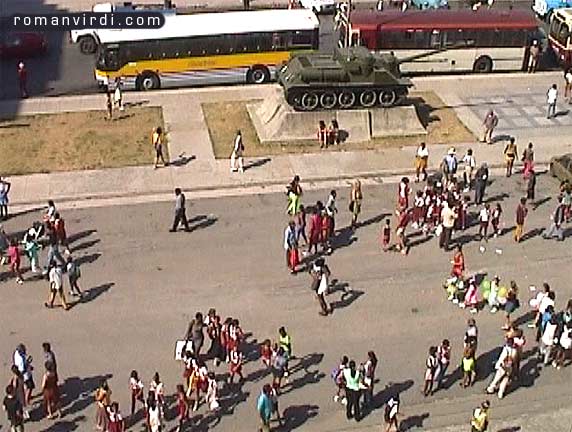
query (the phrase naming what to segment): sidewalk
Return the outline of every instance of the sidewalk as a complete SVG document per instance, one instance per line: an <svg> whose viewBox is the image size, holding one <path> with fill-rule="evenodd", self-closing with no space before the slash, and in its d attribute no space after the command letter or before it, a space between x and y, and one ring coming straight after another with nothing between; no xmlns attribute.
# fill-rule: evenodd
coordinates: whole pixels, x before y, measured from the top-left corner
<svg viewBox="0 0 572 432"><path fill-rule="evenodd" d="M42 203L49 198L60 202L118 197L146 196L169 193L177 186L189 192L196 192L257 186L262 188L272 185L284 185L297 173L305 184L320 181L350 179L356 177L377 179L385 176L411 174L416 146L361 152L345 151L305 154L291 154L252 159L246 154L246 173L230 173L228 160L215 160L208 132L200 106L202 101L212 101L263 98L275 89L274 85L259 86L241 86L163 91L148 93L126 93L125 98L128 103L138 103L163 107L173 165L155 171L152 166L18 176L7 179L12 183L11 205L28 205ZM416 81L416 87L433 89L447 104L454 106L462 122L476 134L481 134L481 119L462 102L469 88L482 89L485 78L465 79L465 84L452 86L453 81L441 79L423 79ZM104 105L104 95L94 95L48 98L34 98L22 101L19 107L19 114L28 114L101 109ZM524 141L532 133L537 150L536 157L538 164L548 163L552 155L570 152L572 147L566 137L572 137L572 126L563 125L558 132L546 133L552 129L520 131L523 136L519 138L519 150L523 151ZM478 163L487 161L490 166L501 166L504 162L503 154L504 142L489 145L473 142L456 144L458 156L462 157L468 147L473 148ZM450 145L432 145L430 149L430 169L435 170ZM503 78L509 86L518 83L521 78L518 74ZM13 102L0 103L0 113L13 111ZM554 73L533 78L542 82L552 82ZM499 124L499 135L504 132Z"/></svg>

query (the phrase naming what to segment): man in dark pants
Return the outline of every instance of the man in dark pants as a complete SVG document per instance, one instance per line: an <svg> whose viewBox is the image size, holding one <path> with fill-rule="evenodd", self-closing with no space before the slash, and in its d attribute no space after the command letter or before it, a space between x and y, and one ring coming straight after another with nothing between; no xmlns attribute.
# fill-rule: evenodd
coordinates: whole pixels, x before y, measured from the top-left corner
<svg viewBox="0 0 572 432"><path fill-rule="evenodd" d="M172 228L169 232L176 232L180 223L184 224L185 231L189 232L190 230L188 222L186 215L186 199L180 188L176 188L175 191L176 200L175 207L175 216Z"/></svg>
<svg viewBox="0 0 572 432"><path fill-rule="evenodd" d="M475 206L482 204L485 191L488 181L489 176L489 172L487 164L483 163L477 171L475 175Z"/></svg>

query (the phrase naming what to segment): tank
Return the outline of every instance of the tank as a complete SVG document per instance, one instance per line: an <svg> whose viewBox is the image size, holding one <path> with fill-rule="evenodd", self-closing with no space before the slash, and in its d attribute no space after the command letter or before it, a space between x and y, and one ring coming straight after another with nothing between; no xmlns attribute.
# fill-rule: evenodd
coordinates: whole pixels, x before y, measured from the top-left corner
<svg viewBox="0 0 572 432"><path fill-rule="evenodd" d="M351 47L349 48L337 48L333 55L313 54L301 54L293 57L278 70L277 79L283 89L286 102L296 110L304 111L358 108L372 108L376 106L387 108L395 105L408 94L408 89L414 84L407 78L401 76L400 64L433 54L443 50L436 50L400 60L394 54L374 54L364 47Z"/></svg>

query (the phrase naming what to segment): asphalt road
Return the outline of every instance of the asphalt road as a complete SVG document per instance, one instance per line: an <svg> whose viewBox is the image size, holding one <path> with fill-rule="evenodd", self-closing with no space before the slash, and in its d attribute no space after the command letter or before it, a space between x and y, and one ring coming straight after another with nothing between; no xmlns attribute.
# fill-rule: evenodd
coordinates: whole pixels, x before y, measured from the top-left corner
<svg viewBox="0 0 572 432"><path fill-rule="evenodd" d="M97 88L93 70L96 56L81 54L77 45L69 43L69 33L59 33L53 32L47 34L49 45L49 51L46 56L27 60L29 91L31 95L48 95L53 96L71 94L79 94L96 92ZM19 96L16 69L19 59L3 60L0 64L0 99L14 99ZM320 30L321 40L321 50L330 53L335 45L333 34L333 23L331 15L320 16L321 26ZM515 1L498 1L494 6L500 8L530 8L530 2L517 0ZM42 4L41 8L44 13L62 12L53 6ZM453 8L466 7L466 2L460 1L450 3ZM376 2L369 4L359 4L359 8L372 8Z"/></svg>
<svg viewBox="0 0 572 432"><path fill-rule="evenodd" d="M435 240L412 236L414 245L409 256L381 252L378 240L381 222L393 213L397 184L366 187L362 218L364 224L354 235L348 230L347 189L339 191L336 250L327 260L338 284L329 298L335 309L331 318L320 317L305 272L292 277L285 269L282 235L286 222L284 194L274 194L199 200L190 203L188 211L193 233L168 233L173 208L170 202L64 211L74 255L83 263L81 285L88 294L85 302L76 305L68 312L45 309L42 305L47 295L47 281L29 281L20 287L11 280L0 281L0 344L3 348L0 382L7 382L13 346L24 341L34 358L36 383L42 379L41 342L50 341L56 353L63 385L64 418L53 422L43 421L27 425L27 431L87 431L94 419L93 393L101 377L109 377L114 397L127 412L129 398L128 380L131 369L137 369L146 385L158 370L170 395L181 380L181 366L173 360L174 341L183 336L190 318L197 311L215 307L222 317L235 316L249 336L245 348L248 360L245 366L246 384L223 389L221 416L207 415L203 405L194 416L198 432L216 424L215 431L255 430L255 401L263 384L269 381L257 359L257 343L267 338L276 338L278 327L285 324L293 338L293 373L279 402L288 422L283 430L326 431L346 430L356 424L346 422L342 407L332 401L334 386L329 374L344 353L360 362L365 360L367 350L374 350L380 359L374 411L362 421L362 426L380 424L387 383L402 392L403 416L409 426L437 427L465 423L472 408L481 401L489 372L502 341L503 315L483 311L476 316L480 331L479 354L481 381L468 391L459 388L456 373L446 382L448 388L425 400L420 393L427 348L449 337L453 346L452 373L460 360L465 322L471 315L447 302L441 284L450 269L451 254L439 251ZM530 238L516 246L508 233L487 243L485 253L479 253L479 242L470 240L477 227L454 236L468 242L465 247L468 272L500 276L505 283L513 279L519 284L522 307L514 315L523 326L528 317L529 286L549 282L557 292L557 307L562 308L572 293L569 282L570 238L564 244L540 239L537 229L547 225L558 183L541 175L538 188L539 208L531 213L526 226ZM500 402L493 398L493 418L516 416L540 406L544 412L568 404L572 391L567 384L572 368L540 370L532 353L527 351L521 385ZM486 196L492 201L500 201L505 209L503 229L511 229L516 202L523 192L523 183L517 175L511 179L495 178ZM19 215L4 224L8 232L20 231L41 217L38 212ZM326 198L328 191L322 190L304 194L303 203L310 204ZM525 329L528 350L534 346L532 330ZM224 365L215 370L222 381L228 368ZM342 286L349 286L353 293L343 295ZM0 425L6 425L4 417L0 416Z"/></svg>

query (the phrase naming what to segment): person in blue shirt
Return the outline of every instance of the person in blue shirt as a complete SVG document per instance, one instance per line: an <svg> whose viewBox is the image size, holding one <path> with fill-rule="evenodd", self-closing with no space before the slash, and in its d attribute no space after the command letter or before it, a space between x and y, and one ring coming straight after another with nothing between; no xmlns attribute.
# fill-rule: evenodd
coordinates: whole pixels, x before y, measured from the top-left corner
<svg viewBox="0 0 572 432"><path fill-rule="evenodd" d="M262 391L258 398L257 405L257 409L261 422L261 427L260 429L264 432L270 432L270 421L272 413L272 402L270 398L271 388L269 384L264 384Z"/></svg>

